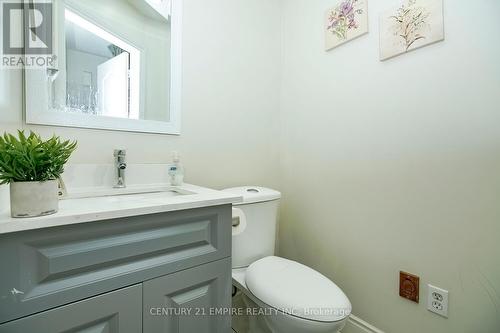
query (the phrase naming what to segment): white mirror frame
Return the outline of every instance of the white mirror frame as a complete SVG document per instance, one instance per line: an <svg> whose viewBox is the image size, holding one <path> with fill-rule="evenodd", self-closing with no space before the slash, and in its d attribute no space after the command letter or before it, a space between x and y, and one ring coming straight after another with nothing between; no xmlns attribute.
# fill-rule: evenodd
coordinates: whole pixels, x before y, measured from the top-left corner
<svg viewBox="0 0 500 333"><path fill-rule="evenodd" d="M169 121L168 122L107 117L47 110L40 111L40 105L48 106L48 94L47 89L40 89L40 82L44 82L43 88L46 88L47 75L45 69L24 69L25 105L25 120L27 124L85 128L164 134L180 135L181 122L182 54L182 0L171 0L172 7L171 20L171 72Z"/></svg>

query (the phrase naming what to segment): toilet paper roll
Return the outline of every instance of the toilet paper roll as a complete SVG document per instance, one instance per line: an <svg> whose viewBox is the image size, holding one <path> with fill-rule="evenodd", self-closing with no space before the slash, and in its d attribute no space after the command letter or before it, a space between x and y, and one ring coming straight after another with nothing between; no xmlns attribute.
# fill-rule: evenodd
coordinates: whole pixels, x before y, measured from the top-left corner
<svg viewBox="0 0 500 333"><path fill-rule="evenodd" d="M241 209L237 208L232 208L232 235L235 236L240 234L246 229L247 223L245 214Z"/></svg>

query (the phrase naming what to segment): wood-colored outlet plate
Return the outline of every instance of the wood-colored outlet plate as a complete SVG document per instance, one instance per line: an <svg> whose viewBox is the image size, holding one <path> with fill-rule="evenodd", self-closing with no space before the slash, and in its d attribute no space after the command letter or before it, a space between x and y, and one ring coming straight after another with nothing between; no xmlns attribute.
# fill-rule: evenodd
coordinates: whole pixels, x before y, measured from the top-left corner
<svg viewBox="0 0 500 333"><path fill-rule="evenodd" d="M414 302L419 303L419 277L415 275L401 271L400 272L400 278L399 295L402 297Z"/></svg>

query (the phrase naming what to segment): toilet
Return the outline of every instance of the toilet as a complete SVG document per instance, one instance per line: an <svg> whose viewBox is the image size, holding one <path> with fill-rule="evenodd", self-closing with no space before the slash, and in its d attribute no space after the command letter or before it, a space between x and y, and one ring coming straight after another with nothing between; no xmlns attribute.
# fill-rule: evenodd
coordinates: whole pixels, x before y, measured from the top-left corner
<svg viewBox="0 0 500 333"><path fill-rule="evenodd" d="M339 287L329 279L313 269L294 261L274 256L278 207L281 194L277 191L261 187L245 186L223 190L242 196L244 201L233 205L232 242L232 274L233 286L243 293L246 306L251 307L258 307L261 311L256 311L259 315L251 325L251 332L294 333L337 333L343 328L351 312L352 307L350 301Z"/></svg>

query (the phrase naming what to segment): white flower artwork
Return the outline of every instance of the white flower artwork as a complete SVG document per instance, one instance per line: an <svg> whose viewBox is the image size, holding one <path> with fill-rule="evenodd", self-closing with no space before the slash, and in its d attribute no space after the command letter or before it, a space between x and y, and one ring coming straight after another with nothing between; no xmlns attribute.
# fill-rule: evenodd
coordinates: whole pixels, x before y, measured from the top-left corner
<svg viewBox="0 0 500 333"><path fill-rule="evenodd" d="M406 0L406 2L400 6L384 13L380 17L380 58L382 61L424 46L440 41L444 40L443 0Z"/></svg>

